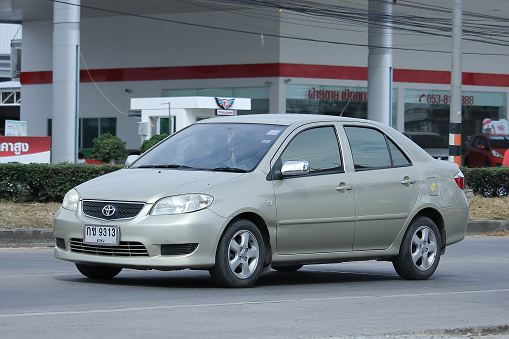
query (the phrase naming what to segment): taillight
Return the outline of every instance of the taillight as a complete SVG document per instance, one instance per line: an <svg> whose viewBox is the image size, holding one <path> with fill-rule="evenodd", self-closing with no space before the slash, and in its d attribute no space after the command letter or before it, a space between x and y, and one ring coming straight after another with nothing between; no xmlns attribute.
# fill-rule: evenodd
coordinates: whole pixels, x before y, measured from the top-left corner
<svg viewBox="0 0 509 339"><path fill-rule="evenodd" d="M460 189L464 190L464 176L462 172L459 172L454 178L457 184Z"/></svg>

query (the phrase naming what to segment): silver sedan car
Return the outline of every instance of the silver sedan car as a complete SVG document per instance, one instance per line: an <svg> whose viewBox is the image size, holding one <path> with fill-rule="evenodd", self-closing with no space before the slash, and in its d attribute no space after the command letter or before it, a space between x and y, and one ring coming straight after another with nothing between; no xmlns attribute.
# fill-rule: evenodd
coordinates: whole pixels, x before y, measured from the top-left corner
<svg viewBox="0 0 509 339"><path fill-rule="evenodd" d="M387 126L368 120L311 115L266 114L215 118L198 122L170 136L123 169L86 182L69 191L54 219L55 257L75 263L80 273L91 278L113 278L124 268L167 270L191 269L208 270L217 285L227 287L248 287L253 285L262 273L269 270L294 271L307 264L334 263L356 260L390 260L398 274L404 279L426 279L433 274L446 247L464 239L469 208L463 189L464 176L456 164L436 160L401 133Z"/></svg>

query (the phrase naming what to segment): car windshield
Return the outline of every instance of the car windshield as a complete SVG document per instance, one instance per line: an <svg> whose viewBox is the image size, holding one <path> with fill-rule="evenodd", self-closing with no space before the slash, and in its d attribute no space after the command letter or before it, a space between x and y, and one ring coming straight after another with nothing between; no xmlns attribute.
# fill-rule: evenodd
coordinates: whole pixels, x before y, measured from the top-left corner
<svg viewBox="0 0 509 339"><path fill-rule="evenodd" d="M145 154L129 168L162 168L207 170L237 172L248 172L254 169L268 150L286 127L278 125L234 123L205 123L192 125L173 135Z"/></svg>
<svg viewBox="0 0 509 339"><path fill-rule="evenodd" d="M509 136L491 136L493 137L489 137L491 146L492 148L501 149L509 149Z"/></svg>

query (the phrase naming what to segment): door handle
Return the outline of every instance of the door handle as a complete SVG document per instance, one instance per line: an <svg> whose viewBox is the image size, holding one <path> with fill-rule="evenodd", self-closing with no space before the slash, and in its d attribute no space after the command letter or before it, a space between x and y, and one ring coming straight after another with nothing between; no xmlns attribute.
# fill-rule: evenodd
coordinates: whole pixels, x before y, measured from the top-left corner
<svg viewBox="0 0 509 339"><path fill-rule="evenodd" d="M347 185L346 183L342 182L342 184L341 182L337 188L336 186L336 190L339 191L344 191L353 189L353 186L351 185Z"/></svg>
<svg viewBox="0 0 509 339"><path fill-rule="evenodd" d="M404 186L409 186L415 183L417 181L414 179L412 179L407 176L406 175L402 181L401 179L401 184L406 185Z"/></svg>

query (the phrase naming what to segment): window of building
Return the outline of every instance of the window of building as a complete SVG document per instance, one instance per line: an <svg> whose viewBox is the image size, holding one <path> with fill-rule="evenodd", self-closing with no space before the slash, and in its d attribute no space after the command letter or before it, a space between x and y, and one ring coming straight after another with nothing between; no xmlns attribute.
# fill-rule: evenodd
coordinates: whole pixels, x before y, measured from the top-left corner
<svg viewBox="0 0 509 339"><path fill-rule="evenodd" d="M5 90L7 89L0 91L1 97L1 101L0 106L14 105L19 106L20 104L21 98L21 94L19 90Z"/></svg>
<svg viewBox="0 0 509 339"><path fill-rule="evenodd" d="M79 133L78 140L80 149L93 149L93 139L98 137L103 134L109 133L114 136L116 136L116 118L81 118L79 121ZM52 119L48 119L47 128L47 135L52 137Z"/></svg>
<svg viewBox="0 0 509 339"><path fill-rule="evenodd" d="M269 113L269 108L270 88L268 87L245 87L233 88L185 89L169 89L163 90L163 97L174 97L197 96L215 97L234 98L251 98L251 110L241 110L237 111L237 115L256 114L260 114Z"/></svg>
<svg viewBox="0 0 509 339"><path fill-rule="evenodd" d="M286 95L286 109L287 113L317 114L328 115L341 116L367 119L367 99L368 97L367 88L363 87L341 87L335 86L288 84ZM397 119L397 89L392 89L392 125L396 127Z"/></svg>
<svg viewBox="0 0 509 339"><path fill-rule="evenodd" d="M114 136L116 136L116 118L80 118L79 135L79 149L93 149L93 139L98 137L103 134L109 133Z"/></svg>
<svg viewBox="0 0 509 339"><path fill-rule="evenodd" d="M447 139L449 134L450 108L450 91L442 91L411 89L405 89L405 101L404 124L405 132L430 132L437 133ZM477 134L482 133L483 120L487 118L494 120L506 119L507 94L500 92L470 92L464 91L462 94L462 138L464 147L468 137Z"/></svg>
<svg viewBox="0 0 509 339"><path fill-rule="evenodd" d="M168 134L168 135L172 134L176 132L176 117L171 115L171 119L169 118L155 117L151 117L151 126L153 126L157 129L152 131L152 135L159 134Z"/></svg>

